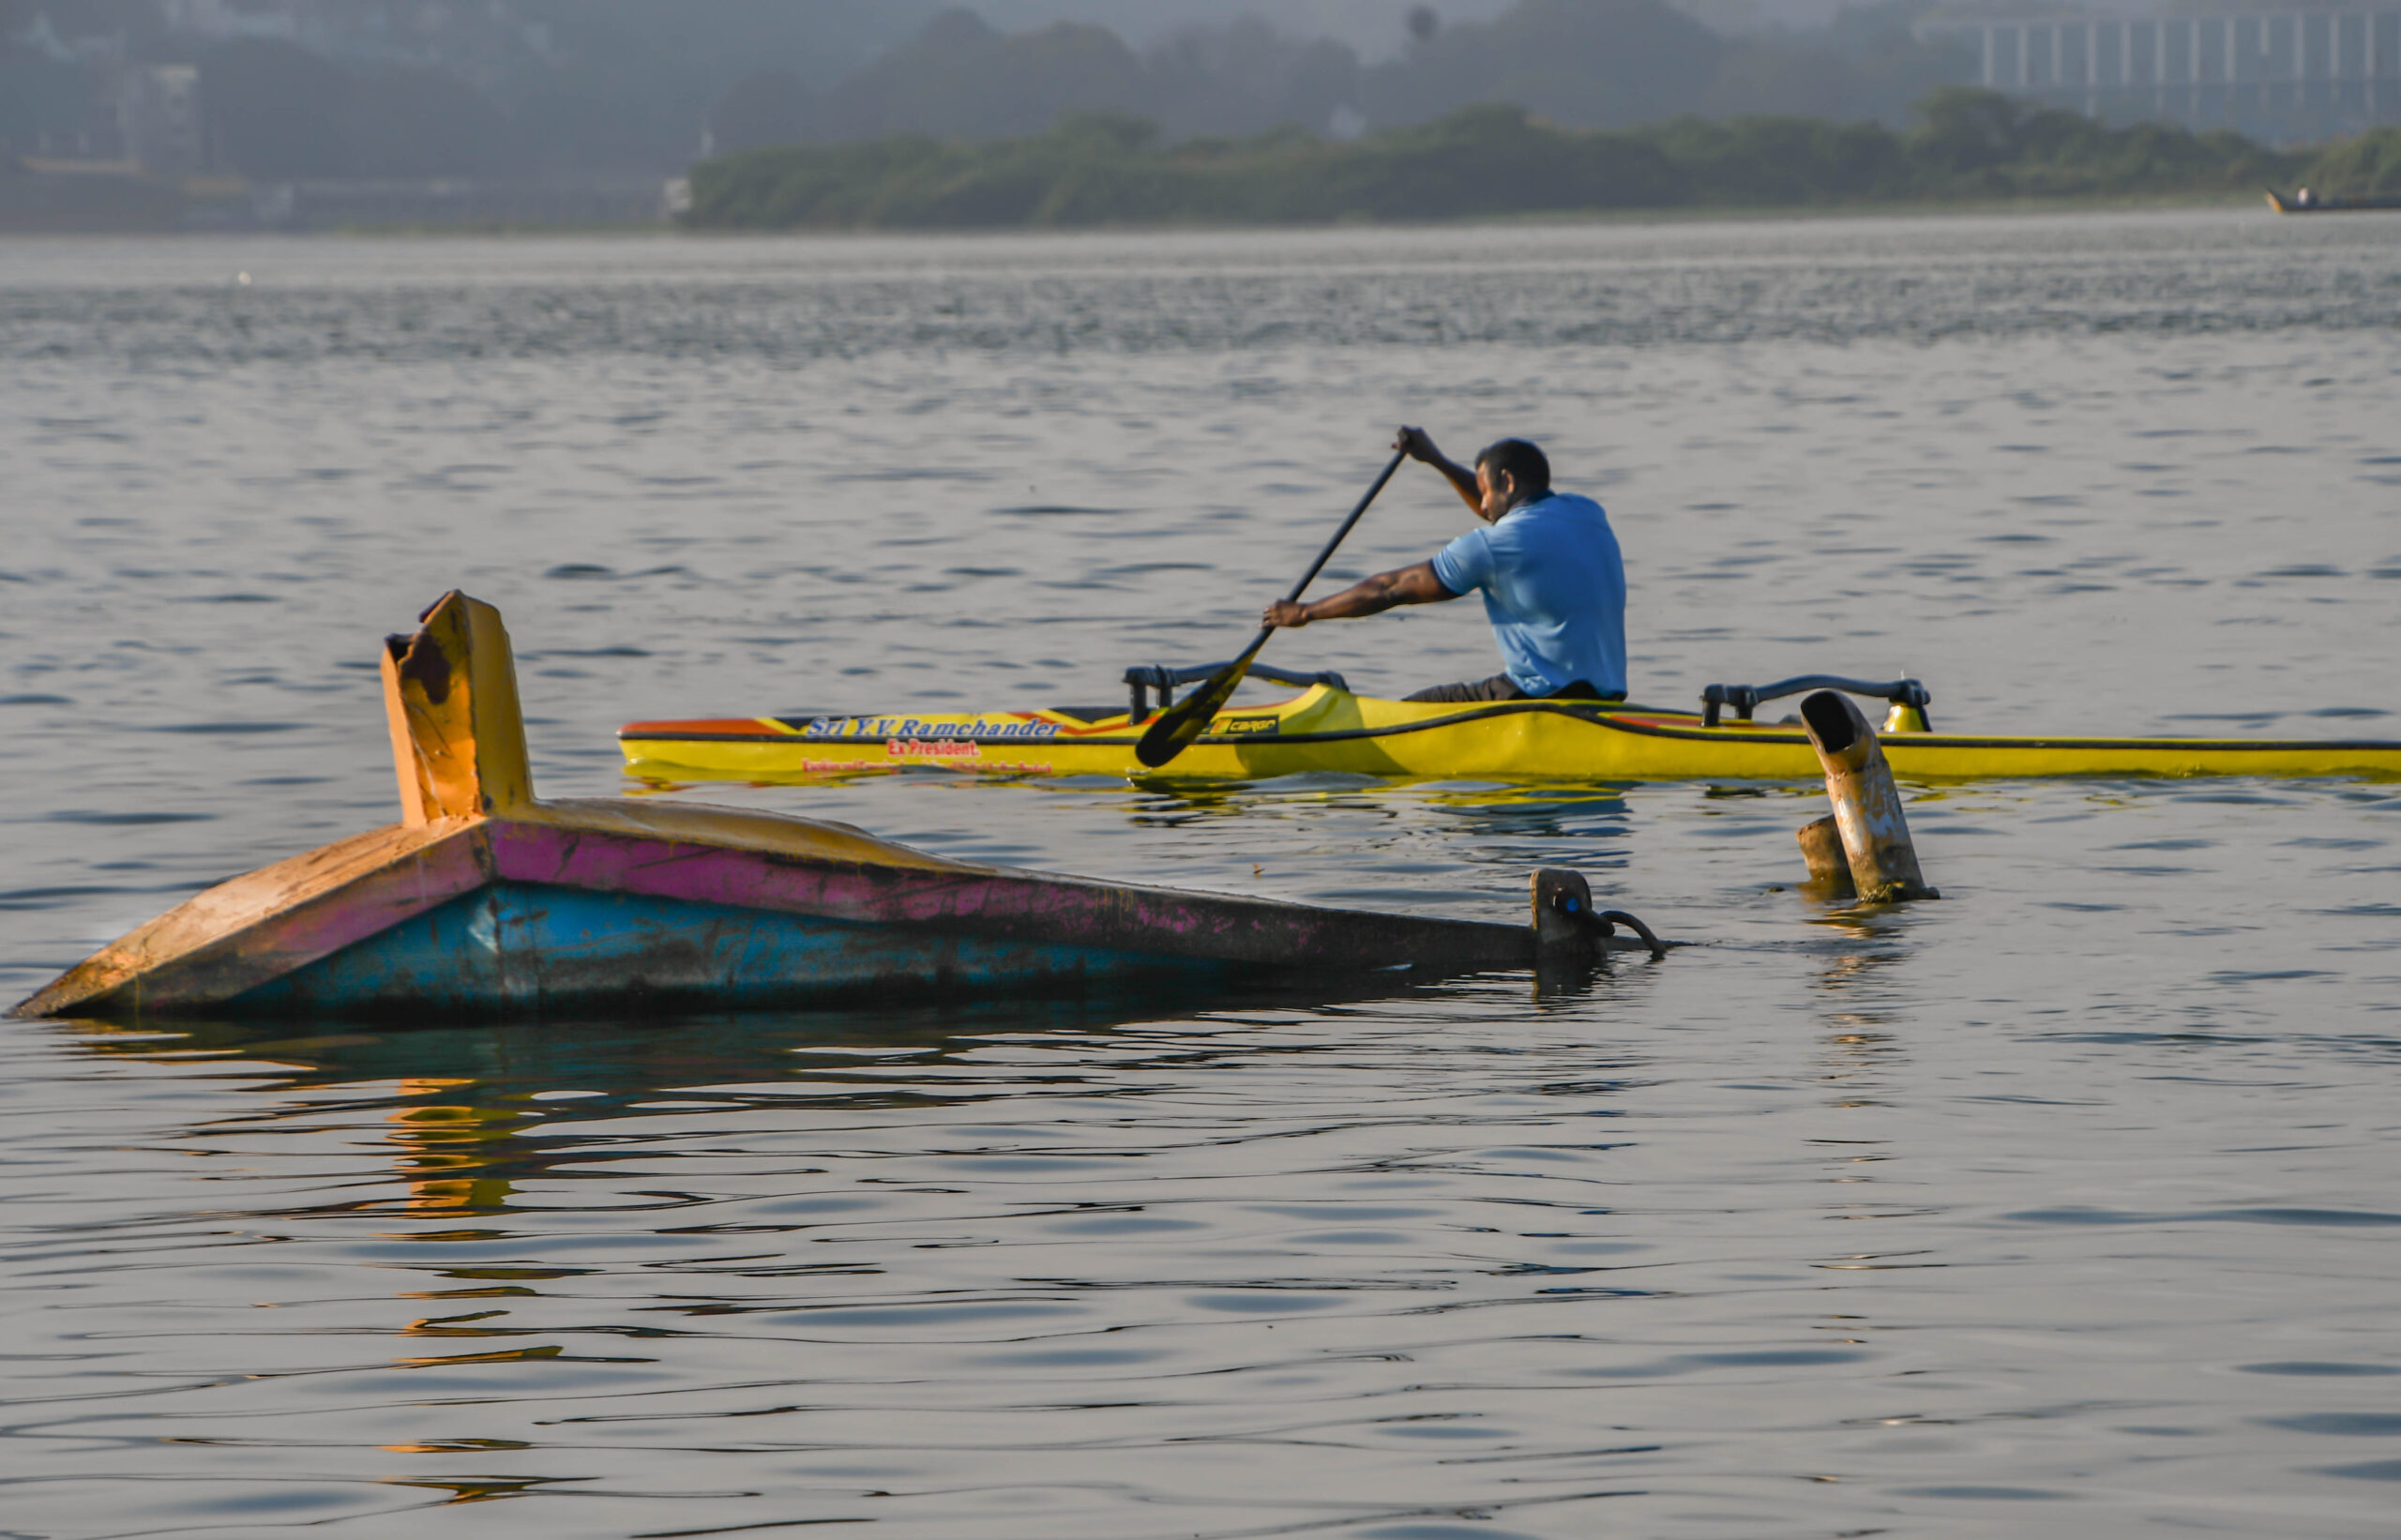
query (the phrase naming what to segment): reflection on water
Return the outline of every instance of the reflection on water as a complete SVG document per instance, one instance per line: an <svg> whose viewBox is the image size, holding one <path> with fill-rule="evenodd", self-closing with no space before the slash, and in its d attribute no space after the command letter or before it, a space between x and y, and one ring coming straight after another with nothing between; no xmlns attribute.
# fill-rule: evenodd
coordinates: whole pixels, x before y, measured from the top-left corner
<svg viewBox="0 0 2401 1540"><path fill-rule="evenodd" d="M18 1024L0 1034L2 1533L690 1536L843 1525L927 1537L1913 1535L2391 1532L2401 1355L2393 1345L2397 787L2218 782L1969 784L1912 793L1912 831L1943 902L1868 911L1806 892L1792 832L1824 808L1805 786L982 780L930 773L662 793L822 815L959 857L1280 898L1521 921L1532 868L1567 866L1690 948L1576 975L1395 982L1388 992L422 1029ZM1630 560L1637 693L1688 704L1707 680L1825 672L1926 677L1944 722L1998 732L2306 731L2387 703L2401 548L2386 227L2197 212L2145 216L957 241L14 243L0 276L9 545L0 552L0 989L10 997L205 883L392 817L373 639L454 583L503 605L518 641L540 782L554 795L618 790L617 722L701 713L1105 698L1125 662L1228 657L1409 419L1462 442L1526 430L1609 506ZM1277 658L1388 692L1491 670L1481 618L1456 605L1279 638ZM1397 481L1342 552L1354 572L1417 560L1458 527L1455 498Z"/></svg>
<svg viewBox="0 0 2401 1540"><path fill-rule="evenodd" d="M138 1061L239 1063L262 1074L248 1089L291 1098L341 1091L348 1110L382 1108L394 1175L405 1184L406 1196L385 1200L409 1213L504 1211L518 1188L564 1170L587 1177L607 1170L606 1155L584 1167L577 1125L639 1114L654 1094L697 1086L758 1087L789 1107L806 1084L811 1101L870 1107L893 1105L887 1088L896 1068L938 1074L945 1061L978 1045L980 1031L1012 1035L1106 1032L1127 1014L1102 1003L1027 1001L856 1012L755 1013L718 1018L419 1026L294 1036L286 1022L188 1021L149 1028L83 1020L71 1025L92 1053ZM730 1090L720 1099L683 1101L686 1110L738 1107L746 1093ZM363 1100L350 1088L373 1088Z"/></svg>
<svg viewBox="0 0 2401 1540"><path fill-rule="evenodd" d="M1522 976L1415 988L1376 1001L1146 1013L1013 1007L329 1033L199 1023L167 1032L62 1023L14 1043L11 1083L48 1087L42 1127L13 1120L10 1157L79 1174L32 1198L11 1253L22 1315L54 1346L22 1377L19 1437L40 1442L41 1474L13 1484L48 1532L114 1532L130 1526L437 1523L445 1505L511 1500L510 1532L658 1534L851 1520L905 1532L1566 1535L1621 1519L1648 1533L1872 1528L1987 1529L2029 1498L2213 1520L2250 1500L2208 1472L2227 1463L2324 1486L2318 1532L2363 1532L2380 1505L2334 1440L2376 1437L2384 1255L2401 1228L2369 1170L2339 1181L2340 1119L2374 1125L2381 1094L2329 1095L2303 1041L2223 1043L2212 1064L2179 1064L2197 1038L2076 1051L2044 1034L2113 961L2060 955L2047 993L2016 961L1944 937L1975 902L1836 913L1789 892L1759 892L1757 937L1618 968L1531 998ZM2270 1087L2309 1098L2318 1137L2280 1155L2258 1154ZM2207 1291L2167 1311L2138 1278L2286 1278L2270 1292ZM2307 1314L2285 1299L2293 1247L2318 1259ZM148 1507L110 1485L130 1457L167 1494ZM1675 820L1637 788L1611 816Z"/></svg>

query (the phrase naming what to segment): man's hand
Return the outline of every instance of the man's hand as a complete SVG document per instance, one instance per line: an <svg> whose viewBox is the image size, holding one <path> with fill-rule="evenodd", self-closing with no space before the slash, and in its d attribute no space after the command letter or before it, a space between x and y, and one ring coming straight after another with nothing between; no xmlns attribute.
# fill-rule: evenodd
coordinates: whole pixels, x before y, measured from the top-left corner
<svg viewBox="0 0 2401 1540"><path fill-rule="evenodd" d="M1474 471L1447 460L1424 429L1404 425L1398 431L1393 445L1394 449L1434 467L1448 479L1464 501L1484 519L1483 494Z"/></svg>
<svg viewBox="0 0 2401 1540"><path fill-rule="evenodd" d="M1262 615L1262 626L1268 628L1300 628L1310 623L1309 605L1287 600L1280 600L1269 605Z"/></svg>

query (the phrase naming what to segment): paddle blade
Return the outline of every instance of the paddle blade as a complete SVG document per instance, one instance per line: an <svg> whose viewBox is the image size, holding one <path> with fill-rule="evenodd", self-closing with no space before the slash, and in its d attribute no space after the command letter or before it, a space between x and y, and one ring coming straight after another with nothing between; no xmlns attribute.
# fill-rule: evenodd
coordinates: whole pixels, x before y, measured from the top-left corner
<svg viewBox="0 0 2401 1540"><path fill-rule="evenodd" d="M1136 746L1136 757L1144 766L1155 769L1170 762L1202 733L1243 680L1249 666L1272 632L1264 628L1247 650L1180 703L1157 717Z"/></svg>
<svg viewBox="0 0 2401 1540"><path fill-rule="evenodd" d="M1273 634L1273 627L1263 627L1247 649L1183 703L1160 715L1137 745L1136 755L1144 766L1156 769L1172 760L1200 736L1243 680L1251 663ZM1397 448L1390 460L1288 595L1288 603L1297 601L1407 457L1406 449Z"/></svg>

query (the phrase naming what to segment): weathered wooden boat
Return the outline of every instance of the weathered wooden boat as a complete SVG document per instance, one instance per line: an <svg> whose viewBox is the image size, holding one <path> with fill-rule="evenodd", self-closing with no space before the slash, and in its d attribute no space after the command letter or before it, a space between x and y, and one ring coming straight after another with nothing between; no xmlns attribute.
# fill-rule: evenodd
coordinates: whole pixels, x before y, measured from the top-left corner
<svg viewBox="0 0 2401 1540"><path fill-rule="evenodd" d="M1614 933L1620 914L1595 915L1584 880L1570 871L1536 874L1534 924L1519 926L1322 909L1284 902L1111 883L953 861L887 842L848 824L662 801L535 799L507 635L496 610L454 592L428 611L416 634L388 640L381 666L403 821L270 866L206 891L86 959L17 1007L17 1016L269 1015L409 1018L777 1005L1024 989L1068 991L1129 982L1233 982L1303 971L1329 976L1403 968L1413 976L1531 965L1653 944Z"/></svg>
<svg viewBox="0 0 2401 1540"><path fill-rule="evenodd" d="M2349 197L2318 193L2313 189L2303 188L2288 198L2273 189L2267 190L2267 200L2273 210L2280 215L2351 212L2401 211L2401 195L2365 195Z"/></svg>
<svg viewBox="0 0 2401 1540"><path fill-rule="evenodd" d="M1164 773L1181 778L1252 779L1311 772L1503 780L1817 779L1822 770L1799 722L1754 721L1758 705L1824 687L1886 702L1883 747L1896 775L1917 781L2042 777L2401 776L2401 741L1986 735L1931 731L1928 691L1915 679L1876 683L1813 674L1761 687L1710 685L1698 713L1595 700L1535 700L1460 705L1385 700L1352 694L1339 677L1253 666L1252 675L1299 687L1302 693L1271 704L1225 708ZM1147 693L1210 677L1217 666L1128 669L1128 706L957 713L851 713L629 723L619 733L629 775L657 782L789 781L870 769L924 767L1017 775L1152 776L1134 755L1149 715Z"/></svg>

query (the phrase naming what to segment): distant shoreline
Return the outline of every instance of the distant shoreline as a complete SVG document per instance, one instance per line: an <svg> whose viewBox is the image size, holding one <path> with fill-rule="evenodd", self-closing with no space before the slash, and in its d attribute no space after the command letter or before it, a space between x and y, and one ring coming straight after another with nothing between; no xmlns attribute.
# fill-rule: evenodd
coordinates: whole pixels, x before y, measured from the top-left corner
<svg viewBox="0 0 2401 1540"><path fill-rule="evenodd" d="M2155 122L2119 128L2060 110L2034 110L1996 92L1949 86L1921 103L1922 127L1904 134L1877 125L1798 118L1681 119L1635 130L1570 130L1534 120L1521 109L1493 105L1347 143L1289 132L1163 146L1153 125L1119 116L1067 117L1048 135L972 143L910 137L746 150L693 166L684 228L708 231L1247 228L1537 220L2232 204L2303 184L2348 194L2401 191L2401 126L2387 126L2327 146L2280 152L2223 129L2197 133Z"/></svg>
<svg viewBox="0 0 2401 1540"><path fill-rule="evenodd" d="M2198 132L2156 122L2120 127L1972 87L1944 87L1920 102L1917 128L1792 117L1683 118L1635 129L1580 130L1542 122L1518 107L1490 105L1347 142L1285 129L1253 137L1163 143L1155 124L1114 114L1065 116L1048 134L980 142L914 136L762 147L698 162L686 177L264 183L23 169L0 178L0 234L319 234L504 236L573 234L1250 230L1921 216L2237 205L2303 187L2340 196L2401 194L2401 123L2313 148L2278 151L2221 128Z"/></svg>
<svg viewBox="0 0 2401 1540"><path fill-rule="evenodd" d="M801 239L828 241L1200 234L1247 234L1494 228L1563 229L1583 226L1676 226L1714 223L1824 222L1938 218L1987 219L2087 214L2201 211L2253 212L2273 219L2261 192L2204 191L2175 193L1740 205L1684 205L1505 212L1442 218L1293 221L1268 224L1192 219L1065 226L1022 226L782 228L687 226L662 221L580 225L412 224L337 226L306 230L179 228L9 229L0 225L0 241L22 242L163 238L198 243L267 239L315 242L353 240L485 240L598 239L707 243L742 243Z"/></svg>

